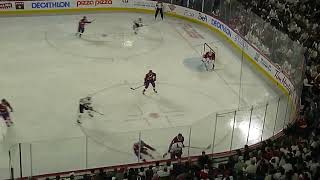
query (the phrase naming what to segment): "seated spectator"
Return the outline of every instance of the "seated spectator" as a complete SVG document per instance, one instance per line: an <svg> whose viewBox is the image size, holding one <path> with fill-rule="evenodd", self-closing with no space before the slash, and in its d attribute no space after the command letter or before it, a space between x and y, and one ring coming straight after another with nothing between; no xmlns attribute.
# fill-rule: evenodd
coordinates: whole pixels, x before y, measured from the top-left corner
<svg viewBox="0 0 320 180"><path fill-rule="evenodd" d="M158 160L155 164L155 165L152 169L154 173L158 172L160 169L160 164Z"/></svg>
<svg viewBox="0 0 320 180"><path fill-rule="evenodd" d="M141 180L145 180L146 178L146 174L144 168L145 167L140 167L138 174L138 178L139 176Z"/></svg>
<svg viewBox="0 0 320 180"><path fill-rule="evenodd" d="M172 175L174 175L176 177L184 173L185 173L185 168L181 161L181 160L180 158L176 164L173 164L173 168Z"/></svg>
<svg viewBox="0 0 320 180"><path fill-rule="evenodd" d="M265 175L266 176L268 169L269 168L267 163L265 159L261 159L257 164L256 175L258 180L259 179L264 179Z"/></svg>
<svg viewBox="0 0 320 180"><path fill-rule="evenodd" d="M153 176L154 173L152 169L153 169L153 167L151 164L147 170L146 170L145 174L146 180L152 180Z"/></svg>
<svg viewBox="0 0 320 180"><path fill-rule="evenodd" d="M235 163L234 168L235 172L237 173L241 172L245 169L246 165L244 162L242 157L240 157L238 161Z"/></svg>
<svg viewBox="0 0 320 180"><path fill-rule="evenodd" d="M250 162L251 162L250 165L245 168L245 172L246 172L251 175L255 176L256 175L257 167L256 162L253 158Z"/></svg>
<svg viewBox="0 0 320 180"><path fill-rule="evenodd" d="M203 168L200 172L200 179L203 180L207 180L208 179L209 169L207 164L205 164Z"/></svg>
<svg viewBox="0 0 320 180"><path fill-rule="evenodd" d="M170 173L173 169L173 164L172 166L171 161L167 161L165 166L162 168L167 168Z"/></svg>
<svg viewBox="0 0 320 180"><path fill-rule="evenodd" d="M209 156L206 155L205 151L202 151L202 153L200 157L198 159L198 166L199 164L200 168L204 168L204 165L207 164L209 166L211 166L211 161L209 157Z"/></svg>
<svg viewBox="0 0 320 180"><path fill-rule="evenodd" d="M160 178L167 177L171 176L170 175L170 173L167 167L163 167L165 168L159 170L157 173L158 174Z"/></svg>

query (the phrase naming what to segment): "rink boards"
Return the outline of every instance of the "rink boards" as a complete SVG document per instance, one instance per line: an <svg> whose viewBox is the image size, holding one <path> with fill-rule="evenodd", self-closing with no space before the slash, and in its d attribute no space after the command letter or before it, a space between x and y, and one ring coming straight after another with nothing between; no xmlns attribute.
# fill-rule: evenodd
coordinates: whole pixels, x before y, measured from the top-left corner
<svg viewBox="0 0 320 180"><path fill-rule="evenodd" d="M288 96L289 96L292 101L296 101L298 99L296 90L293 84L288 77L271 62L255 47L250 44L237 33L221 21L215 18L195 10L171 4L165 4L164 9L165 13L168 15L180 18L201 24L205 26L223 37L240 52L244 54L245 58L255 65L259 72L265 76L271 81ZM97 1L89 0L65 0L61 1L8 1L0 2L0 15L12 15L35 14L62 13L72 13L94 11L123 11L136 12L153 13L155 8L156 1L130 0L95 0ZM293 102L293 104L297 104L297 102Z"/></svg>

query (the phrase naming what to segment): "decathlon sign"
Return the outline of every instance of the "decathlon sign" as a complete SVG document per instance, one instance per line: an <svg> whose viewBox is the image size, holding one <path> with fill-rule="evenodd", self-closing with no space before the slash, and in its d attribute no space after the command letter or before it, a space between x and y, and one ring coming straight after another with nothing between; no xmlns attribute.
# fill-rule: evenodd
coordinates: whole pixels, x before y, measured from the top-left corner
<svg viewBox="0 0 320 180"><path fill-rule="evenodd" d="M43 1L41 2L32 2L32 8L35 9L47 9L64 8L69 8L71 7L71 3L68 1L54 1L50 2L52 1L46 2L48 1Z"/></svg>

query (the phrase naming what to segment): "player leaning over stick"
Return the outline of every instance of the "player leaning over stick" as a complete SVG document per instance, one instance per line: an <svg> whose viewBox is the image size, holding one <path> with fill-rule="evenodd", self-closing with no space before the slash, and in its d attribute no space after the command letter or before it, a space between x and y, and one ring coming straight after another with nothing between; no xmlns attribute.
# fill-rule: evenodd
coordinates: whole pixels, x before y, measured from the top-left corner
<svg viewBox="0 0 320 180"><path fill-rule="evenodd" d="M93 111L92 105L92 101L91 97L84 97L86 98L81 98L79 102L79 113L77 121L77 123L81 124L79 123L81 123L80 119L81 121L82 116L84 113L86 111L90 117L93 117L92 111Z"/></svg>
<svg viewBox="0 0 320 180"><path fill-rule="evenodd" d="M153 70L148 70L150 71L145 75L144 81L144 85L145 87L143 91L143 93L144 95L146 90L149 86L150 83L153 87L153 90L156 94L157 92L155 88L156 75L157 74L152 71Z"/></svg>
<svg viewBox="0 0 320 180"><path fill-rule="evenodd" d="M143 26L142 19L143 18L138 18L138 19L133 21L133 29L135 34L137 34L139 29L139 28Z"/></svg>
<svg viewBox="0 0 320 180"><path fill-rule="evenodd" d="M155 19L156 19L159 12L160 12L160 14L163 21L163 3L160 1L159 0L156 4L156 6Z"/></svg>
<svg viewBox="0 0 320 180"><path fill-rule="evenodd" d="M165 157L169 152L170 154L171 159L181 158L183 151L182 153L182 148L186 147L184 145L184 138L180 132L176 137L174 137L170 144L168 149L168 153L166 153L162 156Z"/></svg>

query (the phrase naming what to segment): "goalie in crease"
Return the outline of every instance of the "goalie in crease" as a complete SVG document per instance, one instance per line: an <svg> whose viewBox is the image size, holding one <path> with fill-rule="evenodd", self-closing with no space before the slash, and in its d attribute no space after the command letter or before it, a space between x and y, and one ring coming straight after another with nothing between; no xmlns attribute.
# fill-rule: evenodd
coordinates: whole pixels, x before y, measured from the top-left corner
<svg viewBox="0 0 320 180"><path fill-rule="evenodd" d="M215 66L215 53L212 51L208 51L206 52L204 53L206 54L203 54L202 60L205 65L207 70L214 70Z"/></svg>

